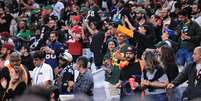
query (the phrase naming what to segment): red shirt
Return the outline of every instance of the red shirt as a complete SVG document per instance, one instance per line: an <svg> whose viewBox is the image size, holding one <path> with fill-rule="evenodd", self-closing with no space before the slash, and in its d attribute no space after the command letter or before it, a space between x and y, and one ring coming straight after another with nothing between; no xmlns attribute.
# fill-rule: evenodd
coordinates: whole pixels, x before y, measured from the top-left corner
<svg viewBox="0 0 201 101"><path fill-rule="evenodd" d="M78 41L71 39L68 41L68 52L72 55L82 55L82 43Z"/></svg>
<svg viewBox="0 0 201 101"><path fill-rule="evenodd" d="M82 55L82 42L78 40L73 39L69 39L68 42L68 52L72 55ZM81 36L81 26L75 25L77 26L73 26L71 29L71 30L75 35L76 36Z"/></svg>

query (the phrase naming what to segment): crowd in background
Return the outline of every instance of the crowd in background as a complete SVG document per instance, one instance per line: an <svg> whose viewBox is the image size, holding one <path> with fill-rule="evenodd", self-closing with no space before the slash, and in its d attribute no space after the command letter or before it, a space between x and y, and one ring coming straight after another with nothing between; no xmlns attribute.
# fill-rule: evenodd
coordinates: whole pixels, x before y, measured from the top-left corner
<svg viewBox="0 0 201 101"><path fill-rule="evenodd" d="M19 101L30 97L41 101L45 100L57 101L59 94L63 94L86 95L89 101L98 100L93 97L94 82L90 67L94 64L97 70L102 68L105 72L106 90L106 100L110 101L115 97L120 97L120 101L126 101L136 99L147 98L156 101L172 101L191 100L201 97L201 80L200 76L201 62L201 0L0 0L0 83L0 98L4 101L12 99L22 95ZM178 85L188 80L188 86L183 94L180 88L177 88ZM79 71L79 75L75 79L75 70ZM39 91L44 89L44 94Z"/></svg>

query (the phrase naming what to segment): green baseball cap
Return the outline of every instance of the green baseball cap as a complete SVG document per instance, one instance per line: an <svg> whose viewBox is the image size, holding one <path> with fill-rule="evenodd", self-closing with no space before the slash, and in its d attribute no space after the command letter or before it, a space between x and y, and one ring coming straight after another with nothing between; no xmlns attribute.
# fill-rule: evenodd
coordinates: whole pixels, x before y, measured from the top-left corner
<svg viewBox="0 0 201 101"><path fill-rule="evenodd" d="M139 13L146 14L146 13L145 9L140 8L136 10L136 13Z"/></svg>
<svg viewBox="0 0 201 101"><path fill-rule="evenodd" d="M81 13L87 13L89 10L89 8L85 7L81 7L80 12Z"/></svg>
<svg viewBox="0 0 201 101"><path fill-rule="evenodd" d="M159 48L163 46L167 46L168 45L165 41L161 41L154 45L156 48Z"/></svg>

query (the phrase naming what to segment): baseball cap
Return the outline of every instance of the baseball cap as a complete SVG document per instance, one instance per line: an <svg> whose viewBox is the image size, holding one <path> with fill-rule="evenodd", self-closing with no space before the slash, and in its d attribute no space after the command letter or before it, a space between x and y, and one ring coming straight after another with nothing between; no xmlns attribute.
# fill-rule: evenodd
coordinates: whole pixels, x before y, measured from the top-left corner
<svg viewBox="0 0 201 101"><path fill-rule="evenodd" d="M129 52L136 53L136 50L134 46L129 46L127 47L125 52Z"/></svg>
<svg viewBox="0 0 201 101"><path fill-rule="evenodd" d="M81 13L87 13L89 10L89 8L85 7L81 7L80 12Z"/></svg>
<svg viewBox="0 0 201 101"><path fill-rule="evenodd" d="M136 9L136 13L146 14L146 10L141 8L137 8L139 9Z"/></svg>
<svg viewBox="0 0 201 101"><path fill-rule="evenodd" d="M8 32L3 32L1 33L0 34L0 35L6 37L10 37L12 35Z"/></svg>
<svg viewBox="0 0 201 101"><path fill-rule="evenodd" d="M156 44L154 46L157 48L164 46L168 46L168 45L165 41L161 41Z"/></svg>
<svg viewBox="0 0 201 101"><path fill-rule="evenodd" d="M75 21L78 21L79 22L81 18L79 17L81 16L72 16L71 19Z"/></svg>
<svg viewBox="0 0 201 101"><path fill-rule="evenodd" d="M8 43L4 44L3 44L2 48L5 48L9 50L13 50L14 46L12 44Z"/></svg>
<svg viewBox="0 0 201 101"><path fill-rule="evenodd" d="M81 33L81 26L73 26L71 29L72 32L77 33Z"/></svg>

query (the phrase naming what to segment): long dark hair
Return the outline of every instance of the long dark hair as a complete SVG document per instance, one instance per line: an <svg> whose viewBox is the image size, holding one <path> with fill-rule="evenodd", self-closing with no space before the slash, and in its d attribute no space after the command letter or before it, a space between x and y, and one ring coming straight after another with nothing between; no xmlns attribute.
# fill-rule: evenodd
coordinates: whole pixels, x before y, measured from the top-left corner
<svg viewBox="0 0 201 101"><path fill-rule="evenodd" d="M164 67L168 67L167 66L176 64L176 57L174 51L171 47L163 46L162 46L160 50L160 60L164 66Z"/></svg>

